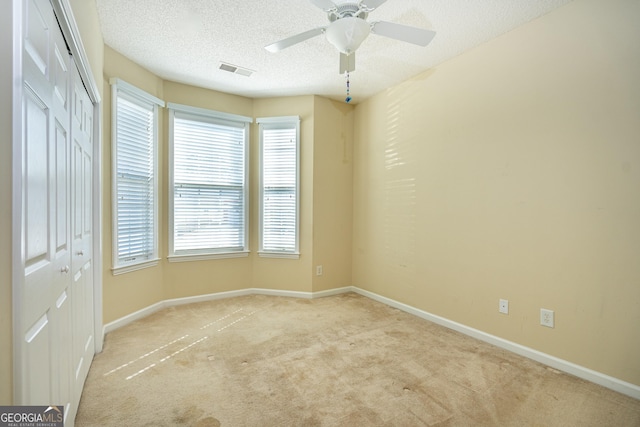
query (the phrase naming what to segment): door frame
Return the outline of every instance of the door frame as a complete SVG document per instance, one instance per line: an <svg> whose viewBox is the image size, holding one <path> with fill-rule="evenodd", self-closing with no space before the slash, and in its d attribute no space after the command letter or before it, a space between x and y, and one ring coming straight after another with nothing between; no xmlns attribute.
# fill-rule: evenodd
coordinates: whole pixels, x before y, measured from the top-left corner
<svg viewBox="0 0 640 427"><path fill-rule="evenodd" d="M23 272L24 268L22 230L23 199L22 195L23 177L22 117L23 77L22 63L23 35L23 0L12 0L12 78L13 84L12 93L12 284L13 362L13 405L20 405L23 388L22 380L23 366L23 352L21 328L22 286L24 278ZM94 324L95 352L102 352L104 336L102 313L102 137L102 102L100 92L89 63L72 10L69 0L50 0L64 37L72 54L73 62L78 69L84 85L93 105L93 166L92 211L93 241Z"/></svg>

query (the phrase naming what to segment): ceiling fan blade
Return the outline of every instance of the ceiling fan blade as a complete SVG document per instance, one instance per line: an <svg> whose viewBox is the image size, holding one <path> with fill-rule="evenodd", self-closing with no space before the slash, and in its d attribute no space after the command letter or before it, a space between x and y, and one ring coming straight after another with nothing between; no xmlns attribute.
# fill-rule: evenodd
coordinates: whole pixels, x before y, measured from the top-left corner
<svg viewBox="0 0 640 427"><path fill-rule="evenodd" d="M352 54L347 55L343 53L340 53L340 74L344 74L346 72L351 72L355 70L355 52L350 53Z"/></svg>
<svg viewBox="0 0 640 427"><path fill-rule="evenodd" d="M314 5L320 8L326 12L328 12L337 8L336 4L332 1L330 0L310 0Z"/></svg>
<svg viewBox="0 0 640 427"><path fill-rule="evenodd" d="M436 34L434 31L383 21L382 21L372 23L371 30L375 34L423 46L429 44Z"/></svg>
<svg viewBox="0 0 640 427"><path fill-rule="evenodd" d="M266 46L265 45L265 49L271 52L277 52L291 46L309 39L322 34L325 32L325 27L319 27L314 29L313 29L284 39Z"/></svg>
<svg viewBox="0 0 640 427"><path fill-rule="evenodd" d="M368 11L371 11L375 9L387 1L385 0L364 0L361 2L361 6L365 6Z"/></svg>

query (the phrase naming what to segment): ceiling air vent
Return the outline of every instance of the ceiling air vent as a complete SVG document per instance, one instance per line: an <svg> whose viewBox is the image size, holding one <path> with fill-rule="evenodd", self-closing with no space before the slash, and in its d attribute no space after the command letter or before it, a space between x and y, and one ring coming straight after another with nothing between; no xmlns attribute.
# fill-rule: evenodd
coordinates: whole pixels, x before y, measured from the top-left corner
<svg viewBox="0 0 640 427"><path fill-rule="evenodd" d="M246 76L251 76L254 72L255 71L249 69L230 64L222 62L221 61L219 68L221 70L241 75Z"/></svg>

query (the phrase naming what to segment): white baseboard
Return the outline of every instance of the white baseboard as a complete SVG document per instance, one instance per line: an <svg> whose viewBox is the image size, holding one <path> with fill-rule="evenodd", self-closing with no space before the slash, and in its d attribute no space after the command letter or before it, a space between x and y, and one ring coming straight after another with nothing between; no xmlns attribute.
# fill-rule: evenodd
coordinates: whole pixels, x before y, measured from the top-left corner
<svg viewBox="0 0 640 427"><path fill-rule="evenodd" d="M636 399L640 399L640 386L627 382L556 357L484 332L399 302L356 287L351 287L351 291L432 322L456 331L536 361L548 366L629 396Z"/></svg>
<svg viewBox="0 0 640 427"><path fill-rule="evenodd" d="M607 375L556 357L467 326L363 289L353 286L339 288L316 292L307 292L265 289L261 288L249 288L242 290L223 292L197 296L173 299L162 301L128 315L109 323L104 326L104 334L108 333L136 320L143 318L163 308L173 306L255 294L264 295L310 299L331 296L349 292L354 292L371 299L448 328L536 361L548 366L640 400L640 386Z"/></svg>
<svg viewBox="0 0 640 427"><path fill-rule="evenodd" d="M142 309L118 319L114 321L108 323L103 326L103 336L110 332L111 332L132 322L143 318L148 316L160 310L165 307L165 303L166 302L162 301Z"/></svg>
<svg viewBox="0 0 640 427"><path fill-rule="evenodd" d="M254 294L272 296L287 297L307 299L313 298L313 293L311 292L292 291L284 290L277 290L261 288L251 288L247 290Z"/></svg>
<svg viewBox="0 0 640 427"><path fill-rule="evenodd" d="M250 289L246 289L242 290L239 290L222 292L202 295L187 297L172 299L163 301L166 307L175 306L208 301L230 298L244 296L253 294Z"/></svg>
<svg viewBox="0 0 640 427"><path fill-rule="evenodd" d="M312 293L312 298L319 298L337 295L350 292L354 292L355 290L356 289L352 286L347 286L349 287L336 288L328 290L315 292Z"/></svg>
<svg viewBox="0 0 640 427"><path fill-rule="evenodd" d="M229 291L209 294L187 297L164 300L130 314L104 325L103 329L104 333L103 335L156 312L164 308L174 306L215 300L256 294L261 295L300 298L310 299L330 296L353 291L352 287L343 287L334 289L316 292L307 292L280 290L276 290L260 288L249 288L241 290Z"/></svg>
<svg viewBox="0 0 640 427"><path fill-rule="evenodd" d="M276 290L260 288L254 288L248 289L249 293L263 295L287 297L311 299L319 298L336 295L353 291L353 287L349 286L350 287L345 287L315 292L285 291L287 290Z"/></svg>

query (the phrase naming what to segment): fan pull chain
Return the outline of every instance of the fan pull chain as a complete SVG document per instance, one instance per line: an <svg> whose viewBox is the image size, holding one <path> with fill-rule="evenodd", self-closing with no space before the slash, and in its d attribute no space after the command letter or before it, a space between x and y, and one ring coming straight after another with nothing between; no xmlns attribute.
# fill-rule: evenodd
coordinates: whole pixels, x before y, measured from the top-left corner
<svg viewBox="0 0 640 427"><path fill-rule="evenodd" d="M350 95L350 79L349 81L350 76L348 70L346 73L346 96L347 94L345 101L347 103L349 103L352 99Z"/></svg>

